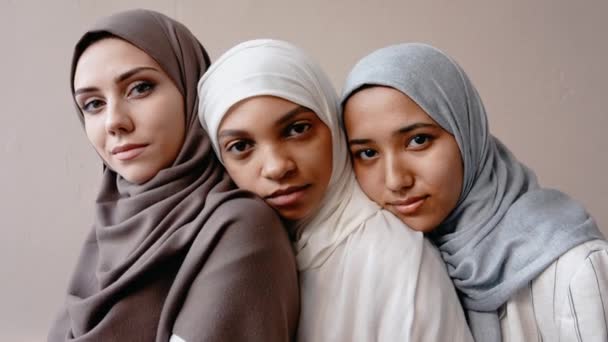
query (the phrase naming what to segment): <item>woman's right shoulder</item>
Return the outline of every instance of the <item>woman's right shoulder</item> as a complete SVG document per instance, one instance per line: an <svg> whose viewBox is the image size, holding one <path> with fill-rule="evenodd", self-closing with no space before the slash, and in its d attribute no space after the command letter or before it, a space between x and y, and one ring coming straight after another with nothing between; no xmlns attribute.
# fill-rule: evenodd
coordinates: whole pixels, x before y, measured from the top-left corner
<svg viewBox="0 0 608 342"><path fill-rule="evenodd" d="M412 229L405 225L398 217L386 210L378 210L375 214L366 220L362 229L357 232L358 239L368 242L366 245L377 247L381 247L384 253L397 253L399 254L408 253L408 247L415 246L421 246L424 242L424 238L423 234Z"/></svg>
<svg viewBox="0 0 608 342"><path fill-rule="evenodd" d="M439 253L423 234L408 227L396 216L386 210L380 210L367 220L362 228L355 232L349 240L345 250L348 250L349 262L358 265L358 275L363 279L372 279L378 291L372 301L377 307L369 309L382 313L383 317L395 318L400 316L404 322L403 308L408 307L409 335L414 341L472 341L462 308L453 285L447 273L446 267ZM391 327L386 331L394 331Z"/></svg>
<svg viewBox="0 0 608 342"><path fill-rule="evenodd" d="M211 215L210 220L221 220L232 229L237 229L241 228L246 229L245 235L257 234L286 235L286 230L277 213L260 198L244 191L244 195L234 196L220 204Z"/></svg>
<svg viewBox="0 0 608 342"><path fill-rule="evenodd" d="M421 232L415 231L407 226L398 218L390 212L383 210L379 210L365 221L361 227L350 235L345 246L350 258L366 260L375 260L375 272L390 278L399 272L409 273L410 272L417 273L425 258L435 259L432 267L442 267L441 272L445 267L438 253L432 251L433 247Z"/></svg>

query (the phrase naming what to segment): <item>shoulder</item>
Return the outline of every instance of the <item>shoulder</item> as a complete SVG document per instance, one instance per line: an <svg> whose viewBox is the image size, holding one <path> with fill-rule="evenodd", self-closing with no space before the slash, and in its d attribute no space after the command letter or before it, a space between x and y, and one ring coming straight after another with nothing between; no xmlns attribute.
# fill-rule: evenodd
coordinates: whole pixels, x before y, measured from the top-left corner
<svg viewBox="0 0 608 342"><path fill-rule="evenodd" d="M358 246L363 262L359 264L358 271L363 279L373 282L376 296L370 306L376 306L376 312L384 314L381 318L389 317L386 321L404 317L403 308L409 306L410 335L413 340L428 341L472 341L470 333L455 289L439 252L421 233L410 228L390 212L382 210L365 222L366 226L361 232L361 242ZM398 326L403 327L403 322L394 327L382 321L383 331L398 331ZM364 243L367 238L369 244Z"/></svg>
<svg viewBox="0 0 608 342"><path fill-rule="evenodd" d="M577 281L582 280L588 277L587 273L603 273L608 272L608 247L608 241L602 240L593 240L581 244L569 250L565 253L553 263L554 271L556 275L566 277L570 279L568 283L575 286Z"/></svg>
<svg viewBox="0 0 608 342"><path fill-rule="evenodd" d="M604 240L592 240L570 249L555 261L536 278L532 282L527 301L531 303L535 310L539 327L544 331L558 333L563 337L575 338L576 335L584 335L588 332L599 331L606 328L605 313L608 308L608 256L608 242Z"/></svg>
<svg viewBox="0 0 608 342"><path fill-rule="evenodd" d="M608 242L601 240L594 240L582 244L572 249L561 257L558 262L565 266L557 265L557 277L569 278L562 305L558 310L561 323L559 328L562 335L574 337L574 332L584 340L593 336L608 336L608 319L606 315L608 310Z"/></svg>
<svg viewBox="0 0 608 342"><path fill-rule="evenodd" d="M570 292L579 288L583 291L590 285L596 285L598 282L597 278L605 278L608 282L608 242L604 240L593 240L581 244L570 249L551 264L538 276L532 282L532 287L538 292L542 292L553 293L554 298L563 298Z"/></svg>
<svg viewBox="0 0 608 342"><path fill-rule="evenodd" d="M546 279L554 279L554 311L557 319L560 336L564 336L566 341L570 338L592 336L608 335L608 323L606 315L608 311L608 242L603 240L594 240L582 244L573 248L563 255L540 276ZM546 280L546 284L551 285Z"/></svg>
<svg viewBox="0 0 608 342"><path fill-rule="evenodd" d="M559 277L569 277L569 290L571 293L581 291L581 293L591 291L592 288L597 288L598 294L601 289L597 286L603 287L603 291L608 291L608 242L604 240L593 240L575 247L570 250L560 257L556 262L556 275Z"/></svg>
<svg viewBox="0 0 608 342"><path fill-rule="evenodd" d="M252 196L233 198L224 202L216 208L209 219L209 222L215 222L227 229L223 234L236 235L245 239L249 239L258 236L266 236L265 240L274 239L287 239L287 232L277 213L265 203L262 199Z"/></svg>
<svg viewBox="0 0 608 342"><path fill-rule="evenodd" d="M405 225L401 220L391 213L385 210L381 210L364 222L363 226L350 237L348 243L349 254L359 255L368 260L375 258L383 261L375 263L376 273L384 273L388 270L387 276L400 272L416 272L422 267L429 270L434 270L440 273L446 273L445 265L439 253L433 245L426 239L422 233L414 230Z"/></svg>
<svg viewBox="0 0 608 342"><path fill-rule="evenodd" d="M361 229L357 231L355 235L359 240L368 242L362 245L367 248L374 247L381 247L387 252L395 252L402 253L411 245L417 245L423 243L423 234L413 230L404 224L401 220L391 213L385 210L379 210L376 214L367 219L364 223Z"/></svg>

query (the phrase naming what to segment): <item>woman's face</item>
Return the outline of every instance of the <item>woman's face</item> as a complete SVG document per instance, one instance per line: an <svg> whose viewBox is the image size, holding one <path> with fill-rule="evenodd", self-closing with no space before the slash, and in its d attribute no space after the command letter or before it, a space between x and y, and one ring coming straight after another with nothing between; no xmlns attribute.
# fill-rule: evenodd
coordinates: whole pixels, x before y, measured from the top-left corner
<svg viewBox="0 0 608 342"><path fill-rule="evenodd" d="M239 187L257 193L284 218L288 220L299 220L314 212L318 207L326 191L332 172L332 144L330 129L309 109L278 97L268 96L257 96L242 101L233 106L222 120L218 130L218 140L221 156L228 173Z"/></svg>
<svg viewBox="0 0 608 342"><path fill-rule="evenodd" d="M429 233L442 222L456 206L460 196L463 180L463 165L460 152L454 136L443 129L421 108L405 94L392 88L376 86L359 90L349 98L345 106L344 119L355 172L359 183L364 191L370 198L402 219L407 225L416 230Z"/></svg>
<svg viewBox="0 0 608 342"><path fill-rule="evenodd" d="M176 86L156 61L147 54L133 45L123 40L115 38L107 38L94 43L85 50L78 61L74 79L75 99L83 114L86 133L88 138L98 153L110 168L132 183L141 184L151 179L161 170L171 165L177 157L185 138L185 117L183 97Z"/></svg>

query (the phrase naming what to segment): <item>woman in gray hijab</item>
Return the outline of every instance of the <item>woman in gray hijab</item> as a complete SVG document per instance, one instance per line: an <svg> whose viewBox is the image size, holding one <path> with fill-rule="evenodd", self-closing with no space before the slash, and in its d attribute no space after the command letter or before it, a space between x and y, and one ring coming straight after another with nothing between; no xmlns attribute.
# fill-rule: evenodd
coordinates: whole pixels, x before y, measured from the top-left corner
<svg viewBox="0 0 608 342"><path fill-rule="evenodd" d="M197 118L197 82L209 65L209 59L204 49L185 26L159 13L143 10L133 10L113 15L100 21L80 39L76 46L72 65L71 86L78 114L89 140L104 163L101 186L95 206L95 218L92 229L86 240L69 286L65 305L51 329L48 341L290 341L295 335L299 306L295 260L287 234L275 212L252 194L236 189L215 156L209 141Z"/></svg>
<svg viewBox="0 0 608 342"><path fill-rule="evenodd" d="M476 90L465 73L455 61L437 49L423 44L401 44L380 49L360 60L348 77L343 94L344 122L357 178L364 192L380 205L393 212L412 228L426 233L440 249L450 275L460 293L475 340L482 341L608 341L608 245L592 218L581 205L562 192L541 187L532 171L519 162L508 149L489 132L485 109Z"/></svg>

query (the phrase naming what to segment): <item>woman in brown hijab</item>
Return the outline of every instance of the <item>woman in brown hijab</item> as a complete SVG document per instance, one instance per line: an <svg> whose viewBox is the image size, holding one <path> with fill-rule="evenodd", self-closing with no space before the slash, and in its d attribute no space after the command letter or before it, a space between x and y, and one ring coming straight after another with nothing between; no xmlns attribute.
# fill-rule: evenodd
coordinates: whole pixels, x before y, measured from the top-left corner
<svg viewBox="0 0 608 342"><path fill-rule="evenodd" d="M288 238L276 214L260 200L247 192L236 190L214 155L210 143L197 118L197 82L209 64L209 58L197 39L181 24L159 13L135 9L103 19L82 37L76 46L72 64L71 85L79 116L91 143L104 162L103 177L95 206L95 219L92 230L86 240L69 287L65 305L50 331L48 341L288 341L294 336L299 308L296 267Z"/></svg>

